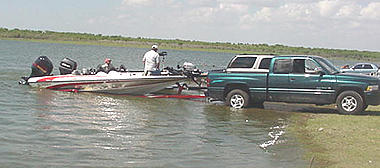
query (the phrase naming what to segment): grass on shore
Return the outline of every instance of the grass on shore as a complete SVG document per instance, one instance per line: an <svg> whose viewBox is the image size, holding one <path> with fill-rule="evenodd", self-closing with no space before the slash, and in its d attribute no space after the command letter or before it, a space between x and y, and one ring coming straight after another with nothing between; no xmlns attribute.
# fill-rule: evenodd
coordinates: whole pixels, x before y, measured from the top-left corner
<svg viewBox="0 0 380 168"><path fill-rule="evenodd" d="M106 41L108 40L100 41L76 41L60 40L38 39L16 38L8 38L0 37L0 40L26 41L32 42L49 43L67 44L84 45L95 45L108 46L121 47L142 48L150 48L153 43L141 42L133 41L135 42L128 42ZM160 44L160 50L165 49L182 50L193 51L214 52L233 53L237 54L246 53L267 54L281 54L281 53L259 52L254 52L246 50L237 50L227 49L207 48L203 48L187 46L186 45L182 46L178 46L167 44Z"/></svg>
<svg viewBox="0 0 380 168"><path fill-rule="evenodd" d="M318 114L314 113L296 113L291 120L295 122L289 128L290 132L294 133L299 140L304 146L308 152L305 156L307 160L313 159L312 167L333 167L346 168L369 167L380 167L380 106L370 106L365 113L367 115L348 115L330 114L322 113Z"/></svg>

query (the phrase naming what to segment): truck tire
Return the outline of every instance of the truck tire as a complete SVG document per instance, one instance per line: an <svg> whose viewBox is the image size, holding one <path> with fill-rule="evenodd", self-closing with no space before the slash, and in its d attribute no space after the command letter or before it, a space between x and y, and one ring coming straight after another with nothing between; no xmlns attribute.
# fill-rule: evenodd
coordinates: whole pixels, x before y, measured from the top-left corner
<svg viewBox="0 0 380 168"><path fill-rule="evenodd" d="M354 91L344 91L338 95L336 102L339 113L344 114L356 114L361 113L364 109L365 105L362 96L358 93Z"/></svg>
<svg viewBox="0 0 380 168"><path fill-rule="evenodd" d="M226 105L236 108L241 108L248 107L250 99L248 93L240 89L233 89L227 94L225 104L226 102Z"/></svg>

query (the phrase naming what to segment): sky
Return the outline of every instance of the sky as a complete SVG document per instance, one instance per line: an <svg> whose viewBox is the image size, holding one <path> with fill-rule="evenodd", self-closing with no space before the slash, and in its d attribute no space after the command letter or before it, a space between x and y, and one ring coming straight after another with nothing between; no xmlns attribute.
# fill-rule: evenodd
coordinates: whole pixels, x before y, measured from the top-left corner
<svg viewBox="0 0 380 168"><path fill-rule="evenodd" d="M355 49L359 50L380 51L380 0L0 0L0 27L11 29L49 30L63 32L81 32L108 35L119 35L129 37L137 37L192 40L215 42L223 42L261 44L277 44L317 48Z"/></svg>

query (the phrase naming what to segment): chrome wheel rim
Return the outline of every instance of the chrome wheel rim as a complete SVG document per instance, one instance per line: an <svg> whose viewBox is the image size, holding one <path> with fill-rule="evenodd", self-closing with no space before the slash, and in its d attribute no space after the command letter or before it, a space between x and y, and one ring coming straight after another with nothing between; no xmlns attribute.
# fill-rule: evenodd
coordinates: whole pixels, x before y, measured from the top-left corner
<svg viewBox="0 0 380 168"><path fill-rule="evenodd" d="M236 94L232 96L230 102L231 106L235 108L241 108L245 105L244 104L245 101L243 96L238 94Z"/></svg>
<svg viewBox="0 0 380 168"><path fill-rule="evenodd" d="M357 107L358 104L356 99L352 96L347 96L343 98L341 102L342 107L345 111L350 112L354 111Z"/></svg>

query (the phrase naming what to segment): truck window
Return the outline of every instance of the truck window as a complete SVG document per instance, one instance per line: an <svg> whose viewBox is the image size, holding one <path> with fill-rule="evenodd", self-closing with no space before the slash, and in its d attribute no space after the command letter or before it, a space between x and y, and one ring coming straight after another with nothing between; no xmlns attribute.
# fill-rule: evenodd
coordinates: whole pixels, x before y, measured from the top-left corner
<svg viewBox="0 0 380 168"><path fill-rule="evenodd" d="M322 69L317 63L309 59L305 60L305 73L313 74L317 73L318 68L319 69Z"/></svg>
<svg viewBox="0 0 380 168"><path fill-rule="evenodd" d="M274 63L274 67L273 72L277 74L287 74L287 73L291 72L292 67L291 64L291 60L289 59L276 59Z"/></svg>
<svg viewBox="0 0 380 168"><path fill-rule="evenodd" d="M252 68L256 60L256 57L238 57L227 67L230 68Z"/></svg>
<svg viewBox="0 0 380 168"><path fill-rule="evenodd" d="M332 64L329 60L322 58L321 58L316 57L312 59L318 63L316 64L319 64L322 69L326 70L329 74L339 72L338 68L336 68L334 64Z"/></svg>
<svg viewBox="0 0 380 168"><path fill-rule="evenodd" d="M300 74L304 74L305 72L305 59L294 59L293 62L293 68L292 73Z"/></svg>
<svg viewBox="0 0 380 168"><path fill-rule="evenodd" d="M319 65L310 59L294 59L293 62L293 66L292 73L297 74L316 74L318 69L322 69Z"/></svg>
<svg viewBox="0 0 380 168"><path fill-rule="evenodd" d="M260 65L259 64L259 69L269 69L269 68L272 58L264 58L263 60L262 58Z"/></svg>

